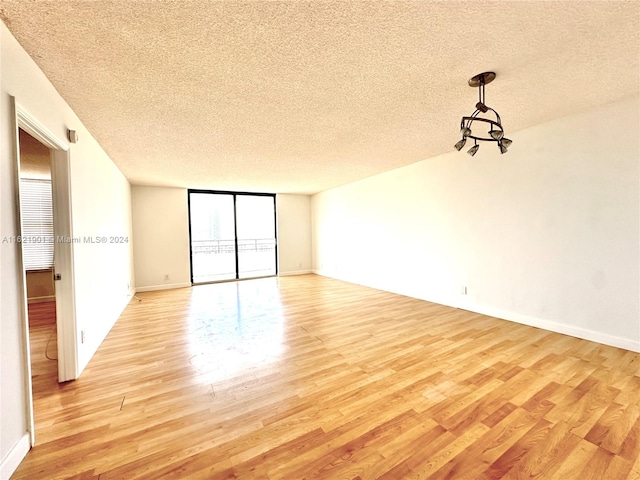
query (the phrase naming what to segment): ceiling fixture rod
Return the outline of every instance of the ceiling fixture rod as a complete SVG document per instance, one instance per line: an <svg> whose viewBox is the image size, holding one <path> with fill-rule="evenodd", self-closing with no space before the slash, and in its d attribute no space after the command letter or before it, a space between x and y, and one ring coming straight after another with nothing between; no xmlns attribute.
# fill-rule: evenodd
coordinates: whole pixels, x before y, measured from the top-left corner
<svg viewBox="0 0 640 480"><path fill-rule="evenodd" d="M484 72L471 78L468 82L470 87L478 87L479 93L479 100L475 107L477 108L471 115L462 117L460 125L460 131L462 135L462 139L456 143L454 147L459 151L463 148L468 138L474 139L474 145L466 152L473 157L479 149L478 141L490 141L497 142L499 149L502 154L506 153L508 148L512 144L512 140L504 137L504 131L499 114L493 109L487 106L485 102L485 85L492 82L496 77L495 72ZM487 132L488 136L480 136L472 131L472 126L475 121L488 125L489 130ZM495 119L480 116L481 113L486 113L490 111L495 115Z"/></svg>

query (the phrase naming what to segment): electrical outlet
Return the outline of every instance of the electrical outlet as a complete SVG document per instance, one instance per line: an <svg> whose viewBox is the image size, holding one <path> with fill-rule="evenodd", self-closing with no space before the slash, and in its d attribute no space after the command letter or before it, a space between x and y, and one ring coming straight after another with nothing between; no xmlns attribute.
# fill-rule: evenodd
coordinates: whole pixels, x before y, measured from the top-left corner
<svg viewBox="0 0 640 480"><path fill-rule="evenodd" d="M462 286L460 291L461 295L467 295L468 293L468 291L467 286Z"/></svg>
<svg viewBox="0 0 640 480"><path fill-rule="evenodd" d="M164 280L169 280L169 274L165 274L164 276Z"/></svg>
<svg viewBox="0 0 640 480"><path fill-rule="evenodd" d="M81 330L81 344L84 344L85 342L85 331L83 330Z"/></svg>

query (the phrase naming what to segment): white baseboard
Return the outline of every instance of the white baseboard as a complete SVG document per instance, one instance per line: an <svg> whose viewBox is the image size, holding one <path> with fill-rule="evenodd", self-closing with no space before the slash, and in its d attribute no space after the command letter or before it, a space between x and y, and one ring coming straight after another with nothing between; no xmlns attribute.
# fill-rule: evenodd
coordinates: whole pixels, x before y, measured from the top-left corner
<svg viewBox="0 0 640 480"><path fill-rule="evenodd" d="M280 272L279 271L278 276L289 276L302 275L307 274L314 273L312 270L308 269L305 270L290 271L284 272Z"/></svg>
<svg viewBox="0 0 640 480"><path fill-rule="evenodd" d="M640 352L640 340L636 341L626 338L615 336L601 332L558 322L524 315L475 303L466 299L461 299L458 301L454 299L434 298L421 298L419 299L443 305L462 309L481 314L538 328L545 330L599 343L636 352ZM315 274L352 283L356 282L341 279L320 270L312 270Z"/></svg>
<svg viewBox="0 0 640 480"><path fill-rule="evenodd" d="M51 296L47 296L37 297L28 298L28 304L42 303L54 301L56 300L55 294Z"/></svg>
<svg viewBox="0 0 640 480"><path fill-rule="evenodd" d="M193 285L189 282L183 282L181 283L167 284L148 286L140 287L136 287L135 292L143 292L173 289L188 287L190 287Z"/></svg>
<svg viewBox="0 0 640 480"><path fill-rule="evenodd" d="M640 352L640 341L634 341L630 339L619 337L596 331L584 328L529 316L519 314L485 306L475 304L463 308L478 313L534 327L557 333L563 334L603 344L636 352Z"/></svg>
<svg viewBox="0 0 640 480"><path fill-rule="evenodd" d="M0 464L0 480L8 480L18 467L29 451L31 447L29 434L25 433L22 437Z"/></svg>

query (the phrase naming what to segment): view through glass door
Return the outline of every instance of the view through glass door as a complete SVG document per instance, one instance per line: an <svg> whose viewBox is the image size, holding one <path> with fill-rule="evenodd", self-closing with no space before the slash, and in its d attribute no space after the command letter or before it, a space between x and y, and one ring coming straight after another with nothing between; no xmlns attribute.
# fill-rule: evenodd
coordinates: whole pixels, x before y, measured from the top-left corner
<svg viewBox="0 0 640 480"><path fill-rule="evenodd" d="M189 190L191 268L192 284L230 280L277 275L276 260L277 256L275 214L275 195Z"/></svg>

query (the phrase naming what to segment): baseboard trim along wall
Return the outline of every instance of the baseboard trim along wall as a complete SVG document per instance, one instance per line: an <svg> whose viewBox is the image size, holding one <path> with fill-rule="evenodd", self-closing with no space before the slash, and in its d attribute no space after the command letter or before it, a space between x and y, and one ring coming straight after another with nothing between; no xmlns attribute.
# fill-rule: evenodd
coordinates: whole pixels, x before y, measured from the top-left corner
<svg viewBox="0 0 640 480"><path fill-rule="evenodd" d="M40 303L44 303L54 301L56 300L55 294L51 296L47 296L37 297L28 298L28 304Z"/></svg>
<svg viewBox="0 0 640 480"><path fill-rule="evenodd" d="M168 284L136 287L135 292L143 292L163 290L181 288L190 287L193 285L189 282L184 282L180 283ZM313 272L310 270L300 270L298 271L282 272L277 275L279 276L288 276L308 274Z"/></svg>
<svg viewBox="0 0 640 480"><path fill-rule="evenodd" d="M296 271L280 272L279 271L278 276L290 276L301 275L313 273L316 273L311 270L298 270Z"/></svg>
<svg viewBox="0 0 640 480"><path fill-rule="evenodd" d="M640 352L640 341L636 341L591 330L561 323L518 314L480 305L474 304L471 308L465 307L465 309L478 313L534 327L599 343L636 352Z"/></svg>
<svg viewBox="0 0 640 480"><path fill-rule="evenodd" d="M163 290L190 287L193 285L189 282L183 282L181 283L168 284L156 285L150 286L136 287L136 292L143 292Z"/></svg>
<svg viewBox="0 0 640 480"><path fill-rule="evenodd" d="M31 448L29 434L27 433L22 437L5 458L0 465L0 480L9 480L11 476L16 470Z"/></svg>
<svg viewBox="0 0 640 480"><path fill-rule="evenodd" d="M515 313L483 305L467 300L457 302L452 299L448 300L443 300L423 298L417 297L402 293L398 294L409 296L434 303L461 309L497 318L503 320L510 321L556 333L562 334L640 353L640 339L636 341L622 337L618 337L600 332L575 326L538 318ZM383 289L373 286L347 280L314 269L311 273L351 283L358 284L371 288Z"/></svg>

